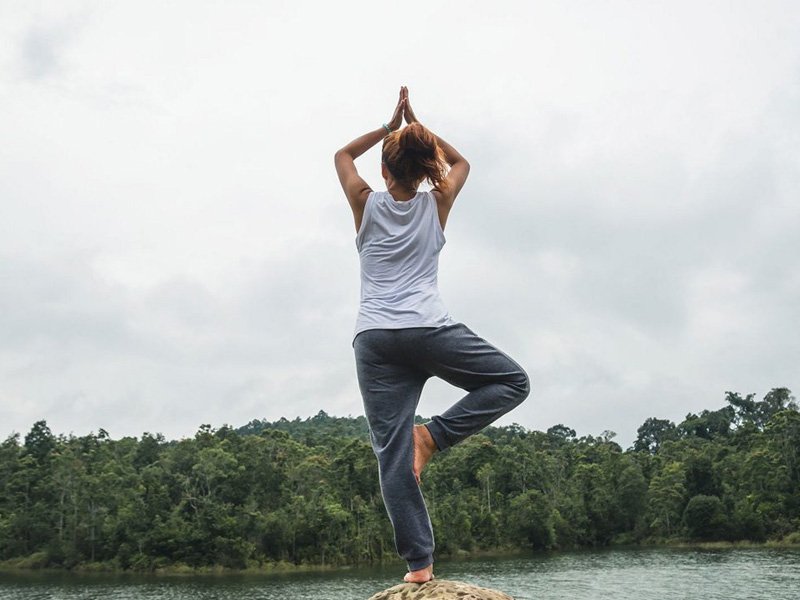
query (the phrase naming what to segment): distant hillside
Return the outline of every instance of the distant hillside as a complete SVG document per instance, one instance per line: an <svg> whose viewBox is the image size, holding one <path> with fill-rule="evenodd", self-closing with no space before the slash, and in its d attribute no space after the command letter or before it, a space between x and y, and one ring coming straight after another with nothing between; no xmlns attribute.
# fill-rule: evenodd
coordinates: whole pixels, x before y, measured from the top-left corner
<svg viewBox="0 0 800 600"><path fill-rule="evenodd" d="M368 424L365 416L351 417L336 417L330 416L324 411L320 410L315 416L302 419L298 417L293 420L289 420L284 417L273 422L262 419L255 419L235 431L242 435L257 435L267 430L274 430L286 432L294 439L308 446L320 445L328 437L351 437L368 439Z"/></svg>

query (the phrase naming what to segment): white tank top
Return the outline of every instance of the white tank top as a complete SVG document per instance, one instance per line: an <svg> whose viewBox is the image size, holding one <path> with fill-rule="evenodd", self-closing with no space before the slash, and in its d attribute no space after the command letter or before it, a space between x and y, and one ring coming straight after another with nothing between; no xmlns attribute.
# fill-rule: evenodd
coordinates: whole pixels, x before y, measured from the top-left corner
<svg viewBox="0 0 800 600"><path fill-rule="evenodd" d="M398 202L387 192L371 192L367 199L361 225L356 238L356 246L359 252L361 272L361 300L354 335L369 329L398 329L416 327L437 327L454 323L441 300L438 288L438 256L446 240L439 221L435 196L430 192L419 192L408 201Z"/></svg>

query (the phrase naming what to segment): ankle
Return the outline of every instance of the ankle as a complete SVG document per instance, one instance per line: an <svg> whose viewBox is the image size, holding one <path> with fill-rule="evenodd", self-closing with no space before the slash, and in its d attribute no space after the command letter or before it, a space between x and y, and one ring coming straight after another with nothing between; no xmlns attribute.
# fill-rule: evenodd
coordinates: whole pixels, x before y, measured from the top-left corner
<svg viewBox="0 0 800 600"><path fill-rule="evenodd" d="M431 454L435 453L439 449L435 441L428 428L425 424L420 424L416 426L418 431L421 435L422 441L425 447Z"/></svg>

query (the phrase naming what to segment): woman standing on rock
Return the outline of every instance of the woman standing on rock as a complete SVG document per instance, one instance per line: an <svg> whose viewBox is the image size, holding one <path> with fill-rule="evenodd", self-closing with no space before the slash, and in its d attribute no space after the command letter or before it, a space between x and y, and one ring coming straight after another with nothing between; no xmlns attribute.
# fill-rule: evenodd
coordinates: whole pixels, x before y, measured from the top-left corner
<svg viewBox="0 0 800 600"><path fill-rule="evenodd" d="M530 392L527 373L509 357L450 317L439 294L437 279L439 254L445 242L444 229L454 202L468 176L470 165L458 151L419 123L409 103L407 88L403 87L391 121L355 139L334 154L336 171L354 216L361 270L361 299L353 343L359 384L369 425L372 446L378 460L382 497L394 529L397 552L409 563L405 581L422 583L433 579L434 539L430 520L419 485L421 472L436 450L443 451L479 431L522 402ZM461 400L426 424L414 426L414 417L424 383L434 375L468 392ZM382 141L382 174L388 191L375 192L358 174L353 160ZM419 191L422 181L429 181L433 191ZM408 125L401 129L403 117Z"/></svg>

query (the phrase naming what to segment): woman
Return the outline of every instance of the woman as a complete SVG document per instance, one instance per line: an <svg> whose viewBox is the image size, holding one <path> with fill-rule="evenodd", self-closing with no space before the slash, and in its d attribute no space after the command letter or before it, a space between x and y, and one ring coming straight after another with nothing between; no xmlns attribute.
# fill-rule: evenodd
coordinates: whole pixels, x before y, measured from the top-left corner
<svg viewBox="0 0 800 600"><path fill-rule="evenodd" d="M438 256L445 242L443 231L456 198L468 176L470 165L452 146L419 124L409 103L407 88L403 87L390 122L358 138L335 153L336 171L354 216L361 267L361 300L354 341L358 380L369 425L372 446L378 460L382 497L394 529L397 552L408 562L407 582L423 583L433 579L434 539L430 520L419 485L421 473L433 454L466 439L521 403L529 393L529 378L519 365L449 315L439 295L437 280ZM423 386L434 375L468 392L461 400L425 425L414 426L414 418ZM388 191L375 193L359 175L353 161L382 140L382 174ZM431 183L432 192L418 190L422 181ZM401 130L403 117L408 125Z"/></svg>

